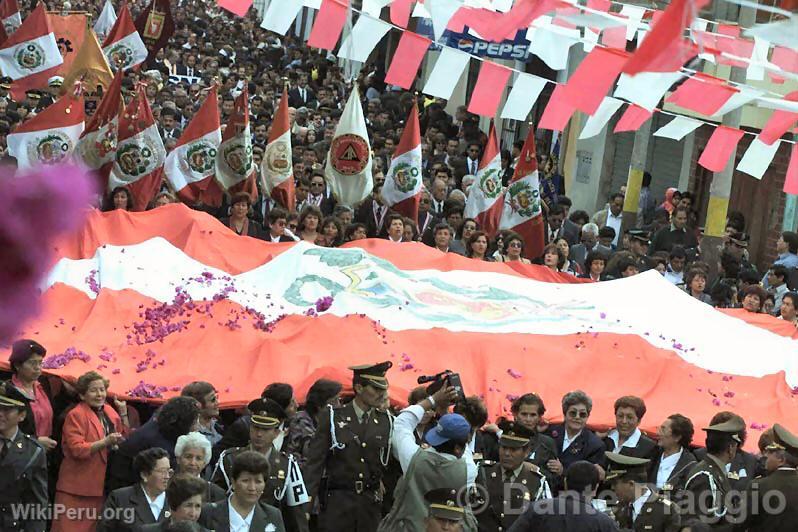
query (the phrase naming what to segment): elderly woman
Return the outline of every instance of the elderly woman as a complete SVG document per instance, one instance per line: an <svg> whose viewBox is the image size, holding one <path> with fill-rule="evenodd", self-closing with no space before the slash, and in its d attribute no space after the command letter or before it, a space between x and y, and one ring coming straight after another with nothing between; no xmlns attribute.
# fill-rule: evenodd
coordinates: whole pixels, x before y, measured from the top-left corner
<svg viewBox="0 0 798 532"><path fill-rule="evenodd" d="M284 451L294 455L300 463L304 463L310 441L315 433L319 422L319 416L327 411L327 405L338 406L342 387L340 382L324 379L319 379L313 383L307 394L304 408L291 418L288 427L288 433L285 439Z"/></svg>
<svg viewBox="0 0 798 532"><path fill-rule="evenodd" d="M112 491L106 500L96 532L131 532L145 525L163 522L169 515L169 509L166 504L166 489L173 472L171 468L168 454L164 449L154 447L142 451L136 455L132 465L139 480L135 484Z"/></svg>
<svg viewBox="0 0 798 532"><path fill-rule="evenodd" d="M524 239L518 234L510 231L503 239L505 254L497 256L496 258L498 262L512 262L517 261L523 264L531 264L530 260L522 256L524 252L525 246Z"/></svg>
<svg viewBox="0 0 798 532"><path fill-rule="evenodd" d="M201 478L203 472L212 459L212 448L207 438L201 432L192 432L178 437L175 447L176 465L176 472L198 478L205 484L204 500L212 502L224 499L226 495L223 489L216 485Z"/></svg>
<svg viewBox="0 0 798 532"><path fill-rule="evenodd" d="M87 532L95 530L96 521L89 518L93 511L96 516L103 506L106 471L110 449L115 449L123 440L128 431L128 424L125 401L114 399L116 410L106 403L109 381L95 371L89 371L78 378L75 385L80 401L65 417L62 433L63 460L61 464L54 502L66 511L56 514L51 531Z"/></svg>
<svg viewBox="0 0 798 532"><path fill-rule="evenodd" d="M252 204L252 197L246 192L239 192L232 196L230 202L231 208L230 217L221 219L221 222L239 235L259 238L263 233L263 227L257 222L248 218L249 211Z"/></svg>
<svg viewBox="0 0 798 532"><path fill-rule="evenodd" d="M297 230L299 231L298 235L302 240L313 243L317 241L321 235L319 231L323 215L320 209L314 205L307 205L302 210L299 217Z"/></svg>
<svg viewBox="0 0 798 532"><path fill-rule="evenodd" d="M572 464L581 460L586 460L602 468L605 463L605 445L599 437L586 427L592 408L592 400L586 393L580 390L566 393L562 399L562 410L565 420L562 425L552 425L549 430L549 434L555 441L560 459L550 460L547 464L548 469L557 475L561 475Z"/></svg>
<svg viewBox="0 0 798 532"><path fill-rule="evenodd" d="M45 449L52 450L58 443L51 438L53 426L53 410L49 399L39 379L41 375L42 362L47 350L35 340L23 339L13 343L9 362L13 375L10 383L23 395L27 398L25 421L19 425L21 431L36 438Z"/></svg>
<svg viewBox="0 0 798 532"><path fill-rule="evenodd" d="M604 441L607 451L634 457L650 459L655 455L657 447L655 441L648 437L640 431L639 425L647 410L644 402L641 398L634 396L623 396L616 400L614 405L616 424L614 429L609 431Z"/></svg>

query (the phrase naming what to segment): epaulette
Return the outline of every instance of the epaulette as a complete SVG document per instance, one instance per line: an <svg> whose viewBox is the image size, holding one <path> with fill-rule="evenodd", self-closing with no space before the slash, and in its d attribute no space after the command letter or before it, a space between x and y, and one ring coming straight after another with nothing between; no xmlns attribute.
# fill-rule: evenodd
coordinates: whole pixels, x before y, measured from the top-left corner
<svg viewBox="0 0 798 532"><path fill-rule="evenodd" d="M42 444L35 438L26 433L22 433L24 437L32 443L39 447L40 447L44 450L46 450Z"/></svg>
<svg viewBox="0 0 798 532"><path fill-rule="evenodd" d="M671 507L671 506L675 506L673 502L666 497L660 495L657 500L662 503L666 506Z"/></svg>
<svg viewBox="0 0 798 532"><path fill-rule="evenodd" d="M540 477L545 478L545 474L541 471L540 467L535 464L534 464L527 462L524 464L524 468L539 476Z"/></svg>
<svg viewBox="0 0 798 532"><path fill-rule="evenodd" d="M497 462L490 460L482 460L480 463L481 466L488 467L492 466L497 464L499 462Z"/></svg>

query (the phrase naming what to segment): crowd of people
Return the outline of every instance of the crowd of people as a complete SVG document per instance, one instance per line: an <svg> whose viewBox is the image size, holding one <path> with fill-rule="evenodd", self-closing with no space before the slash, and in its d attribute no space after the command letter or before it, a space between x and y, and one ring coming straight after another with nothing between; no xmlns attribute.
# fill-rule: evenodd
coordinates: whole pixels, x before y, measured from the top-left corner
<svg viewBox="0 0 798 532"><path fill-rule="evenodd" d="M386 403L390 362L353 367L352 382L316 381L299 406L290 384L272 383L242 411L220 411L215 387L208 382L193 382L157 409L108 396L108 377L92 370L73 383L41 375L46 349L31 339L15 342L9 360L13 372L0 388L0 531L250 530L255 531L468 531L707 530L792 531L798 527L798 438L780 424L762 433L756 455L744 450L747 424L734 412L720 412L710 420L692 420L678 412L660 421L656 436L639 431L646 409L642 399L625 395L615 403L616 427L605 434L589 430L592 400L578 389L559 399L562 412L547 417L543 398L529 392L513 401L511 418L490 420L481 398L462 396L445 375L433 387L414 390L400 411ZM526 253L524 238L510 230L488 235L463 211L487 140L477 118L461 106L453 117L444 112L445 101L420 100L424 187L416 220L394 213L382 202L381 189L414 96L384 83L384 60L365 64L354 82L360 86L373 156L373 191L357 206L338 205L325 182L324 162L351 85L334 56L312 50L295 36L277 36L260 28L253 12L240 19L218 9L214 0L184 0L174 10L177 30L170 42L145 69L128 72L122 84L126 98L143 81L167 151L172 149L213 83L218 83L222 123L233 113L234 98L247 86L254 158L258 172L283 87L288 83L296 204L291 210L262 194L226 196L222 206L189 205L213 214L235 233L274 242L304 241L331 247L362 238L415 241L476 260L541 264L550 270L598 281L627 277L653 268L696 299L715 306L770 313L798 325L796 281L798 234L784 231L777 245L778 259L763 273L749 259L745 218L730 212L718 265L707 264L701 254L701 233L691 192L669 189L660 202L650 190L650 174L644 180L635 224L623 224L624 192L614 193L596 213L572 209L555 155L542 143L537 150L546 245L539 257ZM14 102L0 83L0 147L13 127L54 101L60 89L56 79L49 90L29 92L25 101ZM503 185L510 181L523 144L518 142L501 151ZM132 209L131 190L118 187L103 200L103 210ZM151 208L178 201L166 182ZM97 2L75 0L70 7L98 14ZM774 494L783 506L766 505Z"/></svg>
<svg viewBox="0 0 798 532"><path fill-rule="evenodd" d="M723 410L708 420L695 420L676 412L659 421L656 435L640 431L647 407L640 397L623 396L614 401L615 427L604 433L589 429L593 402L588 394L577 389L560 397L556 415L548 414L543 397L530 391L512 400L511 416L490 420L482 398L464 394L457 375L445 371L411 392L403 410L388 402L391 362L353 366L351 383L319 378L310 388L300 406L289 383L271 383L243 409L220 411L217 390L209 382L193 381L159 407L129 403L108 394L109 379L94 370L81 375L74 384L41 374L47 349L31 339L15 341L9 360L13 375L0 383L0 524L2 531L327 531L601 531L618 530L697 531L705 530L792 531L798 524L798 437L778 423L761 433L757 454L745 450L747 423L736 413Z"/></svg>

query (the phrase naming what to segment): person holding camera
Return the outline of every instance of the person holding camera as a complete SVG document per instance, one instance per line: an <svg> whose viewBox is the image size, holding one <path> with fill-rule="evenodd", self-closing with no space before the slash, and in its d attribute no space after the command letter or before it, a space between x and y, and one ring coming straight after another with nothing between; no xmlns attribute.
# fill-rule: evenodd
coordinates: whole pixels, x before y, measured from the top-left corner
<svg viewBox="0 0 798 532"><path fill-rule="evenodd" d="M460 397L457 388L446 383L433 394L417 404L408 406L395 418L392 442L395 456L401 465L404 475L397 484L394 494L394 503L389 514L380 523L378 532L404 531L424 532L427 515L426 493L433 489L450 489L465 496L467 487L475 482L476 468L468 448L473 428L461 414L448 413L441 416L437 424L424 433L424 444L420 445L415 441L415 429L422 420L426 411L452 404ZM462 526L464 532L477 531L477 523L470 509L466 509Z"/></svg>
<svg viewBox="0 0 798 532"><path fill-rule="evenodd" d="M349 367L353 372L354 400L339 408L328 405L327 410L319 413L319 425L309 445L304 477L308 493L313 500L318 496L321 504L317 531L373 532L378 526L381 516L381 502L383 495L382 479L389 460L391 449L392 417L383 409L389 382L385 376L392 363L387 362ZM326 473L326 481L322 484L322 477Z"/></svg>

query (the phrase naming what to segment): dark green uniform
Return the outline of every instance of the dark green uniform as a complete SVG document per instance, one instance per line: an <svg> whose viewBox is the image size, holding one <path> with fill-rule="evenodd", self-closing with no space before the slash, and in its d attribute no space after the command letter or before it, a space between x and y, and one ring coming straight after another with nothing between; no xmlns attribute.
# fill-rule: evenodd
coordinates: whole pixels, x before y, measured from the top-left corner
<svg viewBox="0 0 798 532"><path fill-rule="evenodd" d="M725 518L730 509L726 507L725 499L731 488L727 473L721 465L717 463L712 455L707 455L707 457L693 466L687 476L685 491L696 504L691 504L690 514L711 525L713 530L728 531L732 530L731 526Z"/></svg>
<svg viewBox="0 0 798 532"><path fill-rule="evenodd" d="M615 518L622 530L664 532L679 532L681 528L681 519L678 507L663 496L652 491L635 518L631 507L627 505L616 507Z"/></svg>
<svg viewBox="0 0 798 532"><path fill-rule="evenodd" d="M477 480L476 499L473 504L475 510L480 509L477 518L480 532L493 532L507 530L524 511L531 502L552 496L545 476L536 466L534 472L528 464L522 465L518 475L513 478L511 482L506 481L506 473L498 462L486 461L481 462Z"/></svg>
<svg viewBox="0 0 798 532"><path fill-rule="evenodd" d="M351 402L344 406L333 409L332 422L328 411L322 412L319 426L310 444L304 473L309 493L312 497L319 497L322 507L319 518L319 532L331 531L374 532L381 520L380 501L380 483L388 462L391 420L387 412L375 410L360 423ZM321 482L323 473L326 478L325 484ZM333 429L335 434L335 443L332 438Z"/></svg>
<svg viewBox="0 0 798 532"><path fill-rule="evenodd" d="M7 532L21 531L28 532L39 532L45 530L44 513L47 509L47 478L46 451L35 439L19 430L13 440L4 445L8 448L4 452L0 450L0 517L0 530ZM15 515L12 506L30 512L27 517L23 515ZM37 516L37 510L41 510L42 514Z"/></svg>
<svg viewBox="0 0 798 532"><path fill-rule="evenodd" d="M289 506L284 491L289 471L289 456L273 448L267 457L269 464L269 476L266 480L266 486L260 500L264 503L280 509L282 514L284 523L287 531L307 532L309 528L306 513L310 511L309 504L305 504L294 506ZM230 492L232 480L232 468L235 457L243 451L253 450L249 446L229 449L222 452L212 477L212 482Z"/></svg>

